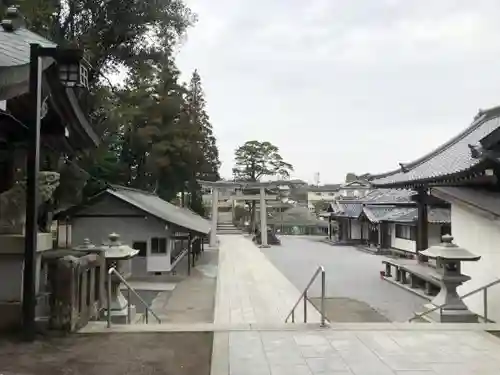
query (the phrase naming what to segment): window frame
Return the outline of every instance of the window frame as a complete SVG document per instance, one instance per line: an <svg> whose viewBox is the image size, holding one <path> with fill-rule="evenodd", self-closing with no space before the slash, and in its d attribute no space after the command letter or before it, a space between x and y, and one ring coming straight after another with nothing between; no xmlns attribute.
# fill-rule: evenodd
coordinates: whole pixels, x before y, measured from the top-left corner
<svg viewBox="0 0 500 375"><path fill-rule="evenodd" d="M395 224L395 238L413 241L416 241L416 227L414 226L402 224Z"/></svg>
<svg viewBox="0 0 500 375"><path fill-rule="evenodd" d="M151 249L150 253L153 255L167 255L168 251L167 246L167 238L165 237L152 237L150 240Z"/></svg>

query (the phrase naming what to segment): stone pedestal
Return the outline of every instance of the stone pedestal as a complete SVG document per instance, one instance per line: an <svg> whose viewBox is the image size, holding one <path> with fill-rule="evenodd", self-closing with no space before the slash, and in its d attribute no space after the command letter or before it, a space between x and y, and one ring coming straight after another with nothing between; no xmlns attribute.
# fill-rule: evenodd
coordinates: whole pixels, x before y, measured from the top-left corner
<svg viewBox="0 0 500 375"><path fill-rule="evenodd" d="M118 234L114 233L109 235L109 241L103 245L101 249L105 252L106 265L108 271L113 266L124 279L131 277L131 259L139 253L139 251L121 243ZM133 305L128 306L130 302L124 296L120 288L122 281L115 273L110 275L107 271L107 276L106 288L111 287L110 312L111 322L120 324L131 323L135 321L136 309ZM105 309L103 318L107 319L108 310Z"/></svg>
<svg viewBox="0 0 500 375"><path fill-rule="evenodd" d="M5 234L0 236L0 274L3 281L0 284L0 330L13 328L14 329L19 327L21 323L21 310L23 279L24 257L24 243L25 239L24 235ZM37 316L42 315L45 308L42 303L45 299L41 292L41 280L45 277L42 271L41 260L43 252L52 249L53 240L51 233L38 233L37 246L37 252L35 256L36 271L35 280L36 282L35 289L37 296L40 302L37 306Z"/></svg>
<svg viewBox="0 0 500 375"><path fill-rule="evenodd" d="M116 275L112 275L111 308L111 319L112 323L119 324L124 324L131 323L135 321L136 313L136 309L135 305L130 305L130 323L128 320L128 303L129 303L123 294L120 288L121 282Z"/></svg>
<svg viewBox="0 0 500 375"><path fill-rule="evenodd" d="M438 309L428 314L429 319L434 322L445 323L478 323L478 316L466 308L467 309L443 309L442 312ZM436 307L433 303L429 303L424 306L427 311Z"/></svg>

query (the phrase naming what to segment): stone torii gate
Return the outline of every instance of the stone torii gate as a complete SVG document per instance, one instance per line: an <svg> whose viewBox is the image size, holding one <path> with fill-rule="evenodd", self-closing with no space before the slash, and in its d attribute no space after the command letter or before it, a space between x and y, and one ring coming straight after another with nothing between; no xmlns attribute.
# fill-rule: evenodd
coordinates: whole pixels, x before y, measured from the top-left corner
<svg viewBox="0 0 500 375"><path fill-rule="evenodd" d="M267 213L266 200L276 200L276 195L266 196L265 190L282 186L289 186L289 187L306 184L304 181L298 180L283 180L263 182L229 181L209 181L199 180L198 183L202 186L211 187L212 191L212 217L210 237L210 247L217 247L218 203L218 191L220 188L229 189L238 189L242 190L247 189L259 189L260 212L261 238L261 247L269 247L267 240ZM235 195L235 199L253 200L257 200L255 196Z"/></svg>

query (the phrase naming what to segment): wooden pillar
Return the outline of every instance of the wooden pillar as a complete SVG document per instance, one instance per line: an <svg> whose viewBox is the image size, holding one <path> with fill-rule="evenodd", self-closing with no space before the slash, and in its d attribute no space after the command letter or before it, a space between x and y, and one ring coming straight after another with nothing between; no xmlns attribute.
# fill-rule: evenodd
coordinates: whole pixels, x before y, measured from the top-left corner
<svg viewBox="0 0 500 375"><path fill-rule="evenodd" d="M378 246L380 249L384 248L383 239L383 230L384 228L381 222L380 224L379 222L378 227Z"/></svg>
<svg viewBox="0 0 500 375"><path fill-rule="evenodd" d="M265 196L265 189L264 187L260 187L260 217L261 239L261 247L265 248L268 247L267 238L267 212Z"/></svg>
<svg viewBox="0 0 500 375"><path fill-rule="evenodd" d="M417 239L416 243L417 257L420 258L418 253L428 248L428 220L427 199L428 195L426 189L418 189L417 202L418 215L417 224Z"/></svg>
<svg viewBox="0 0 500 375"><path fill-rule="evenodd" d="M328 237L331 242L332 239L332 219L331 214L328 219Z"/></svg>

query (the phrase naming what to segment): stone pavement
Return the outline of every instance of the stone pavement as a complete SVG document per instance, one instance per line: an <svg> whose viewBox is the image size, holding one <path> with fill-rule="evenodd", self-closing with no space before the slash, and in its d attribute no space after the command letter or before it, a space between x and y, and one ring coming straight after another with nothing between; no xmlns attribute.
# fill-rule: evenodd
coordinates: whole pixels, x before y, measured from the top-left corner
<svg viewBox="0 0 500 375"><path fill-rule="evenodd" d="M484 325L404 324L396 323L362 324L333 324L326 328L320 328L318 323L319 315L308 305L313 324L290 324L285 327L282 321L299 295L299 291L270 263L262 252L247 239L241 236L223 236L221 240L215 311L214 336L211 375L395 375L438 375L442 374L465 375L495 375L500 373L500 340L483 331Z"/></svg>
<svg viewBox="0 0 500 375"><path fill-rule="evenodd" d="M215 324L263 323L283 323L291 308L297 301L301 292L280 272L274 266L260 250L248 239L241 235L226 235L220 237L219 258L215 312ZM307 308L307 322L319 322L320 316L312 304L308 303ZM303 305L299 305L296 312L296 321L303 321ZM319 277L316 282L320 283Z"/></svg>

